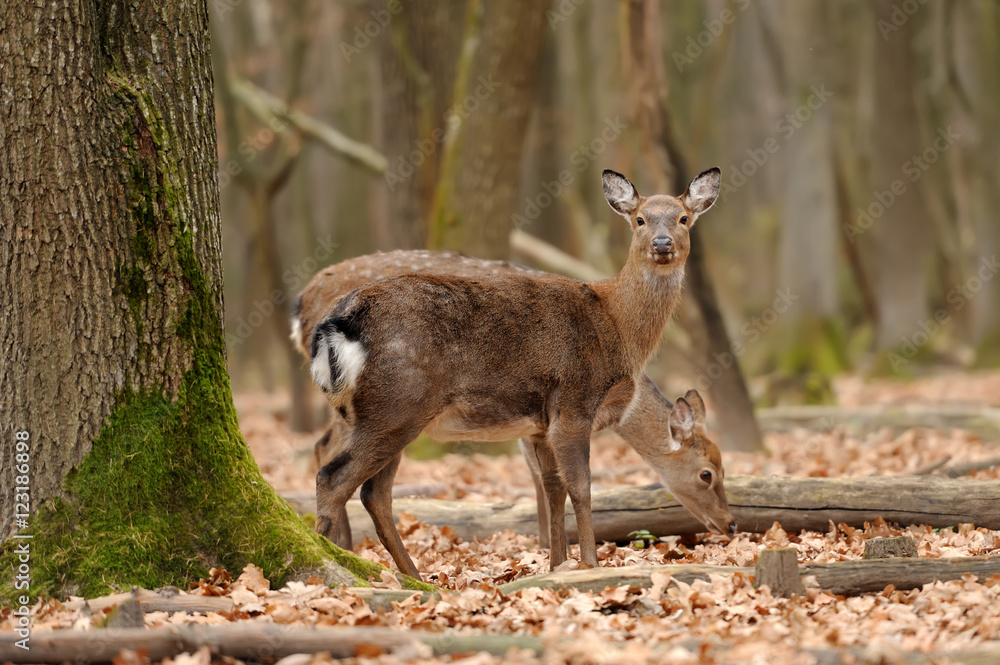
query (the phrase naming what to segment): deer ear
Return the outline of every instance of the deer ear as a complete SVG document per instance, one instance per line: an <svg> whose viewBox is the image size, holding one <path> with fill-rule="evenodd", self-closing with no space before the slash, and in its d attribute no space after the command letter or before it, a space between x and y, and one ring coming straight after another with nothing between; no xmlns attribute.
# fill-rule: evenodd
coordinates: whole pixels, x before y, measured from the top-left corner
<svg viewBox="0 0 1000 665"><path fill-rule="evenodd" d="M706 409L704 401L697 390L691 389L685 393L684 398L691 406L695 414L695 418L697 423L704 425L706 418Z"/></svg>
<svg viewBox="0 0 1000 665"><path fill-rule="evenodd" d="M638 207L639 203L639 196L634 186L626 177L610 169L605 169L602 175L604 194L610 206L621 215L629 219Z"/></svg>
<svg viewBox="0 0 1000 665"><path fill-rule="evenodd" d="M681 198L684 205L696 216L705 212L714 204L720 192L721 184L721 171L717 166L700 174L694 178Z"/></svg>
<svg viewBox="0 0 1000 665"><path fill-rule="evenodd" d="M676 401L669 417L669 423L670 431L677 449L686 441L691 438L696 421L694 410L683 396Z"/></svg>

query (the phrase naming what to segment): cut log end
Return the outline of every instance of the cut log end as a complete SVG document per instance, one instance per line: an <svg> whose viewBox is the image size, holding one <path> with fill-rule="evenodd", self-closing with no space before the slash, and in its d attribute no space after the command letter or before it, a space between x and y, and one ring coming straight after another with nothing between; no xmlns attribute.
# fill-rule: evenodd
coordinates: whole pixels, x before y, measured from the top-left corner
<svg viewBox="0 0 1000 665"><path fill-rule="evenodd" d="M792 548L775 548L763 550L757 560L755 577L757 586L768 586L774 596L780 596L788 598L794 595L804 596L805 591L800 578L796 551Z"/></svg>
<svg viewBox="0 0 1000 665"><path fill-rule="evenodd" d="M882 537L866 540L863 559L908 558L914 558L918 557L916 545L912 537L908 536L900 536L898 537Z"/></svg>

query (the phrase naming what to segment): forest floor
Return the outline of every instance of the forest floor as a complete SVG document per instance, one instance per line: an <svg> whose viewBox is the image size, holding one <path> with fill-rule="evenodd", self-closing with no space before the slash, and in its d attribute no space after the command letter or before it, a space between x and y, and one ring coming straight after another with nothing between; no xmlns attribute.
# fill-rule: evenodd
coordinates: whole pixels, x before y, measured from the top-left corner
<svg viewBox="0 0 1000 665"><path fill-rule="evenodd" d="M664 661L683 663L826 663L833 650L854 649L861 662L913 662L907 652L934 654L933 662L950 662L944 655L955 650L1000 649L1000 577L931 583L920 589L840 597L809 587L804 597L776 598L738 574L687 584L663 575L648 589L611 588L599 593L529 588L505 596L496 587L515 579L548 572L548 557L535 538L506 532L470 542L460 540L450 528L431 527L404 514L399 523L406 546L425 579L455 593L436 600L414 598L377 610L348 590L297 583L273 591L252 567L204 582L196 593L231 595L238 610L230 613L146 613L146 626L192 623L262 622L299 626L372 626L479 634L520 634L541 637L547 648L544 656L512 649L504 658L481 653L457 659L466 664L511 663L606 663ZM923 429L879 430L859 435L839 428L821 432L801 430L766 434L767 454L724 453L726 474L833 477L906 474L950 455L950 463L997 457L999 441L982 440L970 432ZM694 563L751 567L762 548L793 546L801 564L860 559L866 537L910 534L923 558L1000 554L1000 532L966 525L938 531L927 527L898 528L879 521L863 529L832 525L824 532L786 533L777 523L764 534L702 535L666 538L646 549L604 543L599 549L602 567ZM451 455L423 462L404 458L396 484L419 486L432 497L479 502L534 502L534 490L526 465L519 456ZM266 478L281 492L314 492L312 445L320 433L296 434L287 429L287 395L254 393L235 396L242 430ZM846 376L836 382L836 392L841 406L947 404L1000 406L1000 371L970 374L953 371L903 383ZM631 449L613 434L601 434L591 447L595 486L603 488L649 484L658 480ZM35 609L34 628L88 628L94 619L52 600ZM392 567L391 559L381 545L366 539L354 548L360 555ZM208 665L211 659L207 650L173 659L175 665ZM395 664L400 658L375 651L350 662ZM988 480L1000 478L1000 466L967 475ZM294 660L287 665L330 662L328 655ZM374 586L400 588L394 577L388 575ZM404 662L452 662L428 657ZM10 630L9 620L0 619L0 630ZM126 658L120 665L143 662Z"/></svg>

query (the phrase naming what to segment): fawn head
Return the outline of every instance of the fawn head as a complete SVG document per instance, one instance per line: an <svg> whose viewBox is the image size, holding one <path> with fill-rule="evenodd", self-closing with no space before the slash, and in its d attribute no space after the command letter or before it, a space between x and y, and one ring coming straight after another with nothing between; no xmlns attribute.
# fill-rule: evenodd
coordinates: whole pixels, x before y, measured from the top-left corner
<svg viewBox="0 0 1000 665"><path fill-rule="evenodd" d="M602 177L605 196L610 206L630 223L633 233L629 256L629 261L647 262L663 274L671 273L684 266L690 250L690 230L698 217L712 206L719 195L721 183L721 170L713 167L694 178L685 192L678 197L666 195L640 196L631 182L624 176L612 170L605 170Z"/></svg>
<svg viewBox="0 0 1000 665"><path fill-rule="evenodd" d="M724 473L719 448L710 438L705 426L705 405L697 390L690 390L676 401L669 417L669 427L672 439L670 449L662 463L656 465L662 480L679 502L715 533L732 535L736 529L736 524L730 511L723 481Z"/></svg>

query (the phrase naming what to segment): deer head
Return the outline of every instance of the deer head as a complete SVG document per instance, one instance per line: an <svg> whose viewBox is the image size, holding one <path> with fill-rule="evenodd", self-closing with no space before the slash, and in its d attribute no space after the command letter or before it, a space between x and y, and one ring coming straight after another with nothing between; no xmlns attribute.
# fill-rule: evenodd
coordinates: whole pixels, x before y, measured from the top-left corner
<svg viewBox="0 0 1000 665"><path fill-rule="evenodd" d="M661 273L670 273L684 266L690 250L690 231L698 217L713 205L719 194L721 183L721 171L716 167L699 174L689 185L686 191L679 197L667 195L640 196L630 181L624 176L612 170L605 170L602 177L605 196L610 206L630 223L633 233L629 261L643 257Z"/></svg>
<svg viewBox="0 0 1000 665"><path fill-rule="evenodd" d="M724 485L724 473L720 451L709 435L705 426L706 406L697 390L690 390L673 404L668 416L663 417L670 404L647 377L637 386L639 405L622 424L615 428L659 475L663 483L678 501L714 533L733 535L737 526L730 511Z"/></svg>

